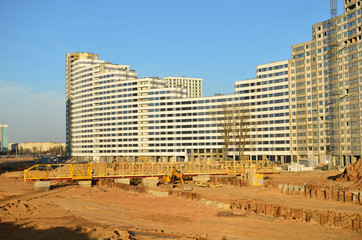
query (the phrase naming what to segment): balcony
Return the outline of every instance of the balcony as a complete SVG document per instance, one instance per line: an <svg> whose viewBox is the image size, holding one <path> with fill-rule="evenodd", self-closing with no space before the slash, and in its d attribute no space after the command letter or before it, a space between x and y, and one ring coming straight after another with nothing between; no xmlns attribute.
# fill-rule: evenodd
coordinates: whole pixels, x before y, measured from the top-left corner
<svg viewBox="0 0 362 240"><path fill-rule="evenodd" d="M347 11L348 12L349 12L354 9L356 8L356 4L355 1L351 0L347 0L347 2L345 6L345 7Z"/></svg>

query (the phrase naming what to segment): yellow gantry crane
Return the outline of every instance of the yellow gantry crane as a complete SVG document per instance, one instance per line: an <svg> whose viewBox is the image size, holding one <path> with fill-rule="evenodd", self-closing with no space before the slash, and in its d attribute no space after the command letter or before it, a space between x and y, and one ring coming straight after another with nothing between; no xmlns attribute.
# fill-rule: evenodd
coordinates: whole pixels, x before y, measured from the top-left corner
<svg viewBox="0 0 362 240"><path fill-rule="evenodd" d="M210 175L242 175L249 172L258 174L259 173L276 173L276 166L273 162L266 160L262 161L215 161L193 162L150 162L130 163L126 162L116 163L84 163L80 164L76 163L70 164L38 164L24 170L24 181L47 180L85 180L109 178L141 177L160 176L170 175L174 168L181 172L183 176L189 176L209 174Z"/></svg>

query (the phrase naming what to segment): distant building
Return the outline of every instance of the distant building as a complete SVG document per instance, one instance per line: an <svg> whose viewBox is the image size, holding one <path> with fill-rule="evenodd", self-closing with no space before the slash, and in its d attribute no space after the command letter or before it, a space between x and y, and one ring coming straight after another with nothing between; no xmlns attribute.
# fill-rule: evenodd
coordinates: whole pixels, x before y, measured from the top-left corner
<svg viewBox="0 0 362 240"><path fill-rule="evenodd" d="M197 98L202 97L202 80L204 79L198 78L178 77L166 77L162 79L166 82L166 87L182 88L183 87L187 89L187 97L190 98Z"/></svg>
<svg viewBox="0 0 362 240"><path fill-rule="evenodd" d="M0 123L0 151L7 151L8 149L8 125L1 125Z"/></svg>
<svg viewBox="0 0 362 240"><path fill-rule="evenodd" d="M65 155L65 151L66 145L65 143L49 142L27 142L23 143L15 143L11 145L11 150L17 150L19 154L42 154L47 153L57 155Z"/></svg>

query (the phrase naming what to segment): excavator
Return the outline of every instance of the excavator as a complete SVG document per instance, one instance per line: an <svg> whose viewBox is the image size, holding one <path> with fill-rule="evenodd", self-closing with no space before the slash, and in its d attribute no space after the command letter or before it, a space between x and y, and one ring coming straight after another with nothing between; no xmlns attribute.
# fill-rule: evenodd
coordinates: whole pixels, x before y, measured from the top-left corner
<svg viewBox="0 0 362 240"><path fill-rule="evenodd" d="M162 177L161 181L159 182L164 183L175 184L179 183L184 184L183 176L182 173L174 168L171 174L171 175L166 176Z"/></svg>

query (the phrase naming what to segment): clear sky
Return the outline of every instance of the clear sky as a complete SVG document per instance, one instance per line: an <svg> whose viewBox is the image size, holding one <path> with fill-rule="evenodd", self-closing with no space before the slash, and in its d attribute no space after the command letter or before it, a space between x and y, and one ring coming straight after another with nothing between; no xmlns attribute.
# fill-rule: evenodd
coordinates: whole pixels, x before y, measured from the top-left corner
<svg viewBox="0 0 362 240"><path fill-rule="evenodd" d="M233 93L233 82L249 78L254 78L256 65L290 58L291 45L310 40L312 25L328 19L330 15L329 0L305 0L301 1L287 0L222 0L126 0L60 0L56 1L46 0L0 0L0 124L9 124L9 137L11 142L48 141L65 141L65 53L70 52L86 51L99 54L100 59L113 63L129 65L142 77L156 76L161 77L172 76L203 77L204 96L208 96L217 93ZM339 14L343 13L343 1L339 0Z"/></svg>

